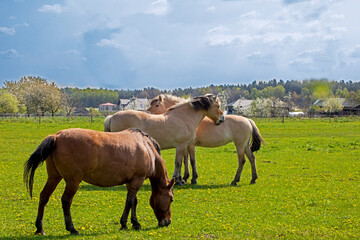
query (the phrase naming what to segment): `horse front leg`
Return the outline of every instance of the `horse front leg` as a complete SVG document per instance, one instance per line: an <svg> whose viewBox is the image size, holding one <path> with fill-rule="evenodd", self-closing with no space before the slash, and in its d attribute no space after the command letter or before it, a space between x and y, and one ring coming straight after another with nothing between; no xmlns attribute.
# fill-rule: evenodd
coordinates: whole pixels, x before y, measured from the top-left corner
<svg viewBox="0 0 360 240"><path fill-rule="evenodd" d="M70 210L73 198L77 191L79 186L80 182L75 180L68 181L64 180L66 181L66 185L64 193L61 200L62 202L63 211L64 215L66 230L70 232L70 234L78 235L78 231L75 229L73 224Z"/></svg>
<svg viewBox="0 0 360 240"><path fill-rule="evenodd" d="M192 145L189 145L188 149L190 156L190 160L192 168L192 177L191 184L197 184L198 173L197 170L195 155L195 144L190 144Z"/></svg>
<svg viewBox="0 0 360 240"><path fill-rule="evenodd" d="M136 194L133 202L133 203L131 207L131 223L133 224L133 228L136 230L140 230L141 228L141 226L137 219L136 212L137 203L137 199Z"/></svg>
<svg viewBox="0 0 360 240"><path fill-rule="evenodd" d="M38 212L36 220L35 225L37 229L35 233L36 234L46 235L43 229L43 221L44 211L45 207L48 202L51 195L54 191L61 180L61 178L52 179L48 178L46 183L41 193L40 194L39 203Z"/></svg>
<svg viewBox="0 0 360 240"><path fill-rule="evenodd" d="M128 192L127 193L127 197L124 210L120 220L121 228L121 230L126 230L127 228L127 221L130 210L131 210L131 221L133 225L133 228L137 230L141 229L141 225L139 223L137 219L136 213L137 199L136 195L138 191L142 185L145 179L137 179L132 181L126 185L127 187Z"/></svg>

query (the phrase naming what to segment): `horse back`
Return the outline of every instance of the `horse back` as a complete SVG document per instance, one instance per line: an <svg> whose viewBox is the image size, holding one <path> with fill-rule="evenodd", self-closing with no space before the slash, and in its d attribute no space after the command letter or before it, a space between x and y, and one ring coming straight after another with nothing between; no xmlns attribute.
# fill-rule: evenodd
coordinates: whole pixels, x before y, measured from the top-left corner
<svg viewBox="0 0 360 240"><path fill-rule="evenodd" d="M82 180L91 184L104 187L114 186L124 184L137 177L145 179L151 175L154 168L154 164L155 154L144 141L143 136L126 131L115 133L107 133L83 129L69 129L60 131L56 135L56 147L53 153L53 160L58 172L65 178L76 178L79 182Z"/></svg>

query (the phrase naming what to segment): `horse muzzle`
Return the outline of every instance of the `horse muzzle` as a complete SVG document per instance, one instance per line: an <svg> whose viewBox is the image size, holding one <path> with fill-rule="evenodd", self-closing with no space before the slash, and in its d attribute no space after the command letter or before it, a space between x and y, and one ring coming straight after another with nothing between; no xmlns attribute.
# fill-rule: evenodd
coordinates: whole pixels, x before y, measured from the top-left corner
<svg viewBox="0 0 360 240"><path fill-rule="evenodd" d="M219 125L223 122L225 121L225 116L223 115L221 115L218 120L217 120L215 124L218 125Z"/></svg>
<svg viewBox="0 0 360 240"><path fill-rule="evenodd" d="M160 220L158 225L161 227L169 226L171 223L171 219L163 219L161 222Z"/></svg>

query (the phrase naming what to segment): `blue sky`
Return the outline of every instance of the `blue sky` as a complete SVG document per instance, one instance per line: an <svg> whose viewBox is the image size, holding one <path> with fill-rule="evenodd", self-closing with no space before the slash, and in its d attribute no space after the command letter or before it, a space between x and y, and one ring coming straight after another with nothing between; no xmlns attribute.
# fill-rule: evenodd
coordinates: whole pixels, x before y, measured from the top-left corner
<svg viewBox="0 0 360 240"><path fill-rule="evenodd" d="M312 78L327 78L331 80L359 81L360 77L360 13L360 0L182 0L62 0L0 0L0 81L16 80L25 75L39 76L54 81L61 87L69 86L120 89L140 89L146 87L154 87L165 89L206 86L210 84L230 84L249 83L255 80L287 79L302 80Z"/></svg>

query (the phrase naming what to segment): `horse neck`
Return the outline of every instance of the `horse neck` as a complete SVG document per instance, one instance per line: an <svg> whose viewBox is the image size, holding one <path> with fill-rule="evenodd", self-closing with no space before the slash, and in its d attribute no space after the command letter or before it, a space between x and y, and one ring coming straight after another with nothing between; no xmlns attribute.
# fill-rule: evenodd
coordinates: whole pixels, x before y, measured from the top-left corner
<svg viewBox="0 0 360 240"><path fill-rule="evenodd" d="M163 161L161 157L160 156L156 156L155 159L155 167L153 175L149 178L151 183L152 189L152 191L156 191L159 187L166 187L169 180L168 179L167 172Z"/></svg>

